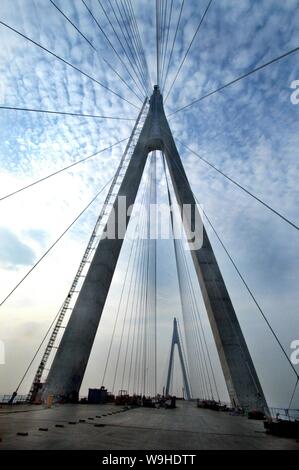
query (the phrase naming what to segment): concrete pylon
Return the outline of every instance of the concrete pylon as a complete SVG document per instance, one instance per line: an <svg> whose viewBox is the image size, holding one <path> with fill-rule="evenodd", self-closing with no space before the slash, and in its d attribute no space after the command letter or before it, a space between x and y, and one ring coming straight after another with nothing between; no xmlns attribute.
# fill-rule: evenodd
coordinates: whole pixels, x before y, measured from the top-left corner
<svg viewBox="0 0 299 470"><path fill-rule="evenodd" d="M184 212L184 207L191 207L191 216L182 217L186 233L194 232L198 240L202 235L202 247L190 250L211 326L231 401L236 406L248 409L266 410L267 406L265 398L237 318L205 229L201 230L195 223L201 218L164 112L163 99L156 85L150 100L149 111L122 182L105 230L115 221L116 238L101 238L56 354L43 390L43 398L50 394L69 397L79 392L93 343L108 293L123 241L123 236L118 236L118 221L124 214L127 226L130 219L130 213L127 209L134 204L149 151L160 150L164 152L178 203Z"/></svg>
<svg viewBox="0 0 299 470"><path fill-rule="evenodd" d="M179 336L178 332L177 321L174 317L173 327L173 331L171 347L169 362L165 392L167 396L169 393L171 376L173 368L174 360L174 351L175 345L177 345L179 356L182 372L185 391L187 399L190 400L191 396L188 378L187 377L187 373L184 359L183 355Z"/></svg>

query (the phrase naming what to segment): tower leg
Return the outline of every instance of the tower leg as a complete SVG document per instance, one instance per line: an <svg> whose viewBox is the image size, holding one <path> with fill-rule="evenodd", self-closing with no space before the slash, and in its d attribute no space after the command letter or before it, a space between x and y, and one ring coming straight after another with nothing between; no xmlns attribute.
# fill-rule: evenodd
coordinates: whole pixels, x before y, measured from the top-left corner
<svg viewBox="0 0 299 470"><path fill-rule="evenodd" d="M163 126L164 150L178 205L183 210L184 205L191 205L191 221L188 217L182 218L188 233L195 232L197 239L202 238L202 248L190 250L215 341L228 390L229 395L232 403L245 409L257 409L267 411L267 404L246 343L233 306L227 290L205 228L196 226L195 221L201 219L195 200L167 122L166 117Z"/></svg>
<svg viewBox="0 0 299 470"><path fill-rule="evenodd" d="M104 232L108 232L107 228L115 226L115 238L102 238L98 245L82 287L54 359L42 392L42 398L46 399L47 395L62 396L68 399L78 395L99 323L109 290L122 245L124 235L130 219L130 212L128 208L133 205L137 194L149 150L148 145L151 121L149 113L125 174L112 210L107 222ZM120 220L124 220L122 227L124 233L118 234Z"/></svg>
<svg viewBox="0 0 299 470"><path fill-rule="evenodd" d="M173 368L174 347L175 345L174 338L172 335L171 350L170 355L168 368L167 379L166 383L165 392L166 396L169 395L170 383L172 370ZM174 336L174 331L173 334Z"/></svg>
<svg viewBox="0 0 299 470"><path fill-rule="evenodd" d="M184 386L185 386L185 390L187 399L190 400L191 398L190 388L189 385L185 363L182 352L181 343L179 338L176 319L174 319L174 327L176 331L176 342L178 349L179 356L182 370Z"/></svg>
<svg viewBox="0 0 299 470"><path fill-rule="evenodd" d="M188 381L186 368L182 352L178 331L177 322L176 318L174 318L173 327L173 331L170 356L168 369L166 387L166 395L169 394L171 375L173 369L174 361L174 349L176 344L178 348L179 357L181 365L184 385L187 399L190 400L191 398L189 383Z"/></svg>

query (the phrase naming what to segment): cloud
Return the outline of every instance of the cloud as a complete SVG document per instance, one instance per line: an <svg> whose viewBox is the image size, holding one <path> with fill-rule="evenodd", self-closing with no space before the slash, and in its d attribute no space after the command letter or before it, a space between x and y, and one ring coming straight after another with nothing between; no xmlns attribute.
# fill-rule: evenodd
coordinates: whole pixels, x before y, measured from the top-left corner
<svg viewBox="0 0 299 470"><path fill-rule="evenodd" d="M0 263L2 267L8 269L12 269L21 266L27 266L33 264L35 259L35 254L33 250L27 245L20 240L12 231L4 227L0 227Z"/></svg>

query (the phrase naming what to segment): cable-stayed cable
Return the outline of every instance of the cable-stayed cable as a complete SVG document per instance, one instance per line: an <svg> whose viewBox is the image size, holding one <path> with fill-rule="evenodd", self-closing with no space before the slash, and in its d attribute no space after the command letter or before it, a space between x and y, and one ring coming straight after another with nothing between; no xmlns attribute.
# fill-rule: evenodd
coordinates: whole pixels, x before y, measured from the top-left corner
<svg viewBox="0 0 299 470"><path fill-rule="evenodd" d="M160 56L159 58L160 50L159 52L160 46L159 42L160 40L160 30L159 32L160 27L159 8L159 0L156 0L156 78L158 87L160 84Z"/></svg>
<svg viewBox="0 0 299 470"><path fill-rule="evenodd" d="M165 47L166 27L166 18L167 14L168 0L165 0L161 1L161 49L160 54L161 74L161 81L162 83L163 69L163 60Z"/></svg>
<svg viewBox="0 0 299 470"><path fill-rule="evenodd" d="M179 142L192 153L199 158L199 159L212 168L231 182L247 194L253 198L264 206L291 226L296 229L299 230L299 226L294 223L272 207L243 186L232 178L223 172L200 155L185 144L179 139L177 137L177 141Z"/></svg>
<svg viewBox="0 0 299 470"><path fill-rule="evenodd" d="M140 281L139 300L137 309L140 313L139 317L136 350L136 354L134 368L134 389L139 393L144 393L142 381L145 376L141 373L144 369L145 365L145 351L144 347L145 341L146 312L146 299L147 285L146 281L147 275L147 262L148 258L147 253L147 239L146 241L147 233L147 223L145 224L143 237L142 250L142 261ZM145 216L145 221L147 222L147 218Z"/></svg>
<svg viewBox="0 0 299 470"><path fill-rule="evenodd" d="M196 360L195 369L198 375L198 379L202 384L204 395L207 399L210 395L209 390L211 391L211 399L213 395L209 373L202 340L199 334L196 318L196 309L192 297L188 277L183 285L183 272L187 274L187 266L185 258L182 256L181 252L183 249L174 235L175 232L174 227L174 214L170 211L171 224L173 236L174 249L176 262L179 286L183 316L185 325L189 323L188 318L191 311L192 317L191 322L192 326L191 331L194 351L193 355L188 347L188 355L191 365L192 363L191 359L194 355L198 360ZM169 205L171 208L173 207L165 164L165 157L163 157L163 163L166 181ZM181 263L182 258L185 262L185 264ZM187 298L186 295L186 289L187 291Z"/></svg>
<svg viewBox="0 0 299 470"><path fill-rule="evenodd" d="M129 53L127 51L114 26L112 21L110 19L103 6L101 2L101 0L98 0L98 2L101 6L108 20L110 25L113 30L116 37L124 53L128 60L137 79L144 91L147 96L147 92L146 87L139 73L136 69L136 64L134 64L134 58L132 62L132 60L130 56L130 47L129 47L126 35L125 35L123 27L119 19L115 9L111 1L112 0L108 0L109 5L118 26L125 43L129 49ZM121 18L122 20L122 16L121 14Z"/></svg>
<svg viewBox="0 0 299 470"><path fill-rule="evenodd" d="M133 280L134 270L132 269L130 280L129 282L128 293L126 297L126 301L125 312L121 331L121 335L118 350L116 363L112 388L113 392L114 390L117 376L119 364L120 357L123 341L126 322L126 320L128 312L129 303L131 291L132 290ZM126 275L124 282L122 291L118 306L117 317L119 313L122 305L125 284L127 279ZM135 254L133 260L133 266L136 259L136 255L137 251L135 251ZM126 273L127 275L127 270Z"/></svg>
<svg viewBox="0 0 299 470"><path fill-rule="evenodd" d="M201 27L210 7L213 0L209 0L208 4L194 34L191 41L181 62L177 72L169 89L165 99L163 104L165 104L171 92L180 72L184 64L189 52L196 37Z"/></svg>
<svg viewBox="0 0 299 470"><path fill-rule="evenodd" d="M122 1L122 5L128 19L129 19L128 24L131 31L132 41L136 52L136 56L140 64L143 74L145 82L146 87L149 91L149 84L150 84L148 68L146 63L143 46L142 45L138 27L136 20L134 11L132 5L126 0Z"/></svg>
<svg viewBox="0 0 299 470"><path fill-rule="evenodd" d="M130 316L129 321L129 325L127 335L127 339L125 349L125 351L123 369L122 377L121 382L121 390L125 389L124 388L125 376L127 365L128 356L131 337L131 331L133 323L133 316L134 312L133 308L135 295L135 282L133 285L133 275L132 275L127 299L131 298ZM137 270L131 274L135 274L135 278L136 280L136 275ZM127 304L128 306L128 301ZM128 390L129 386L127 389Z"/></svg>
<svg viewBox="0 0 299 470"><path fill-rule="evenodd" d="M148 352L147 348L148 342L147 334L148 322L148 287L149 259L149 239L148 235L149 219L146 212L144 214L144 225L142 239L141 252L140 256L142 257L140 282L139 299L138 304L136 304L137 311L139 311L138 330L138 335L136 347L136 356L134 374L134 387L138 393L146 394L147 374L147 370ZM145 208L148 208L150 197L150 187L147 183L146 199L144 201Z"/></svg>
<svg viewBox="0 0 299 470"><path fill-rule="evenodd" d="M125 62L112 43L102 27L91 10L87 5L85 1L86 0L81 0L84 5L96 24L99 29L105 38L109 45L123 65L131 78L134 82L136 86L143 96L147 94L143 84L135 70L133 65L130 61L129 57L126 55L135 74L137 78L139 83L138 84L136 80L131 73L131 72ZM105 15L108 19L109 23L112 27L114 32L115 32L115 28L114 28L113 24L106 13L106 11L103 6L100 0L98 0L98 3L101 7L105 14ZM118 37L118 35L116 35L118 40L126 54L126 52L122 44L122 43ZM144 92L140 89L144 89ZM141 88L140 87L141 84Z"/></svg>
<svg viewBox="0 0 299 470"><path fill-rule="evenodd" d="M124 38L133 61L134 61L137 70L142 80L145 90L147 90L146 77L145 79L144 71L137 52L136 49L134 38L131 26L131 19L129 15L128 17L127 11L122 1L123 0L119 0L121 1L116 3L120 18L122 19L123 31Z"/></svg>
<svg viewBox="0 0 299 470"><path fill-rule="evenodd" d="M143 97L144 95L138 84L121 56L116 49L112 43L97 19L90 8L88 6L85 1L86 0L81 0L85 7L88 12L93 20L94 21L109 45L125 68L128 74L131 78L142 95ZM100 4L99 0L98 1Z"/></svg>
<svg viewBox="0 0 299 470"><path fill-rule="evenodd" d="M58 174L83 162L88 160L97 155L116 146L125 141L129 139L127 138L119 141L111 145L92 154L63 168L52 173L33 182L8 194L4 196L0 197L0 201L4 200L29 188Z"/></svg>
<svg viewBox="0 0 299 470"><path fill-rule="evenodd" d="M149 84L150 87L151 82L149 70L144 48L139 29L138 24L136 18L135 12L131 0L125 0L128 2L129 8L131 11L131 12L135 26L138 42L141 53L142 59L143 57L144 66L146 70Z"/></svg>
<svg viewBox="0 0 299 470"><path fill-rule="evenodd" d="M27 278L33 271L50 252L58 243L64 236L87 210L98 197L104 190L112 180L112 177L97 193L92 199L85 207L76 217L66 228L59 236L54 242L44 253L37 261L27 272L8 294L6 295L0 303L0 308L6 302L17 289Z"/></svg>
<svg viewBox="0 0 299 470"><path fill-rule="evenodd" d="M125 55L125 56L129 62L129 63L132 68L132 70L136 76L139 83L137 83L134 77L134 82L136 85L139 91L143 94L146 90L142 91L143 85L138 74L135 69L134 65L123 44L123 43L120 38L118 33L115 28L113 23L110 18L106 10L101 1L102 0L98 0L98 3L102 10L107 20L113 31L115 36ZM110 1L111 0L108 0L110 7L112 10L121 31L121 26L115 12L115 10L113 6ZM127 71L129 70L128 69L125 63L123 62L124 66L125 66ZM116 50L115 49L115 53L118 54ZM122 60L121 56L118 57ZM130 75L132 78L131 74ZM140 87L141 84L141 89Z"/></svg>
<svg viewBox="0 0 299 470"><path fill-rule="evenodd" d="M170 28L171 21L173 9L173 4L174 0L171 0L169 11L168 20L167 30L166 37L166 42L163 56L162 61L162 74L161 83L163 83L163 78L165 70L166 59L168 47L169 40Z"/></svg>
<svg viewBox="0 0 299 470"><path fill-rule="evenodd" d="M24 381L35 360L43 345L45 341L52 329L60 313L61 307L56 314L47 330L42 339L42 340L39 345L32 357L26 369L18 383L17 387L15 388L15 392L17 392Z"/></svg>
<svg viewBox="0 0 299 470"><path fill-rule="evenodd" d="M43 46L39 43L30 38L16 29L4 22L0 20L0 24L14 32L18 35L27 40L38 47L51 55L73 69L100 86L119 98L128 103L134 107L138 109L138 106L137 106L131 102L96 79L69 62L64 59L49 49Z"/></svg>
<svg viewBox="0 0 299 470"><path fill-rule="evenodd" d="M81 31L75 24L56 4L53 0L49 0L51 3L60 13L76 30L93 49L94 51L98 51L97 50L92 43L87 37L87 36L82 33Z"/></svg>
<svg viewBox="0 0 299 470"><path fill-rule="evenodd" d="M207 356L210 369L216 394L219 401L220 399L218 389L212 364L211 358L207 344L206 337L203 326L200 313L196 295L195 294L194 287L192 282L191 275L187 261L186 256L185 249L184 251L183 247L181 242L180 249L181 255L183 259L185 271L186 271L188 279L188 283L192 300L194 315L194 319L196 323L197 317L199 320L199 324L203 339L202 347L205 351ZM211 389L211 380L209 384ZM213 399L213 392L212 397ZM204 349L203 347L204 344ZM207 371L208 373L208 368Z"/></svg>
<svg viewBox="0 0 299 470"><path fill-rule="evenodd" d="M105 63L117 76L132 93L141 101L144 101L137 94L133 89L127 82L113 67L104 57L100 56L98 51L92 43L81 31L71 20L59 7L55 4L53 0L49 0L51 3L61 14L76 30L83 38L92 48L101 58Z"/></svg>
<svg viewBox="0 0 299 470"><path fill-rule="evenodd" d="M118 3L117 2L117 7L119 14L122 19L123 28L125 29L126 33L124 37L129 49L130 53L142 80L145 89L147 92L148 87L145 70L141 62L136 45L132 28L132 18L130 12L128 16L126 8L121 0L121 4L124 12L122 12Z"/></svg>
<svg viewBox="0 0 299 470"><path fill-rule="evenodd" d="M138 66L142 77L145 79L145 71L143 65L141 56L139 50L135 29L133 29L133 18L130 10L126 1L120 0L117 4L118 11L122 20L123 25L127 33L127 37L130 44L130 48L129 49L135 62L136 66Z"/></svg>
<svg viewBox="0 0 299 470"><path fill-rule="evenodd" d="M137 370L138 358L140 357L139 350L139 346L141 334L141 314L142 310L141 305L142 305L141 298L144 285L143 281L144 267L145 266L143 253L144 251L144 235L146 224L146 217L143 217L142 222L138 231L139 235L139 247L138 264L136 270L136 274L134 288L134 301L132 305L132 310L134 314L134 324L129 366L128 375L128 390L130 390L132 385L132 393L138 392L137 388Z"/></svg>
<svg viewBox="0 0 299 470"><path fill-rule="evenodd" d="M114 120L131 121L136 121L136 118L132 118L107 116L90 114L81 113L69 112L51 110L47 110L21 107L9 106L0 105L0 109L8 110L12 110L28 112L32 112L48 114L49 114L78 117L90 118Z"/></svg>
<svg viewBox="0 0 299 470"><path fill-rule="evenodd" d="M209 217L207 216L206 211L203 211L204 215L216 236L219 242L230 260L236 271L243 283L246 289L259 311L276 341L283 354L287 360L290 366L298 379L299 379L299 375L296 370L282 344L273 328L270 323L252 291L240 270L225 245L211 221Z"/></svg>
<svg viewBox="0 0 299 470"><path fill-rule="evenodd" d="M113 391L115 386L116 381L122 345L124 333L125 324L125 320L127 315L128 305L130 294L132 287L132 282L135 275L134 268L137 258L138 260L137 254L140 247L140 230L142 226L141 218L139 213L139 217L135 229L135 234L133 237L133 241L130 250L123 283L118 304L117 311L114 323L112 335L110 341L103 374L102 381L102 385L106 384L105 383L108 366L111 356L112 348L115 337L116 329L119 322L119 318L122 306L124 301L125 295L125 289L127 286L128 281L129 283L129 291L126 295L127 299L126 311L125 316L123 320L123 324L120 343L119 345L112 387ZM144 199L145 192L146 190L146 186L144 187L142 198L142 202ZM138 236L136 240L136 235Z"/></svg>
<svg viewBox="0 0 299 470"><path fill-rule="evenodd" d="M299 380L299 375L296 370L283 346L276 333L272 327L263 310L256 298L254 294L237 265L218 233L205 211L203 212L208 222L225 252L241 280L246 289L256 306L263 318L271 333L278 345L290 366L293 371ZM179 171L185 180L189 183L186 176L181 169L174 160L175 163ZM197 204L200 204L196 196L190 186L190 189Z"/></svg>
<svg viewBox="0 0 299 470"><path fill-rule="evenodd" d="M186 105L170 113L168 117L172 116L177 113L188 108L201 101L215 94L232 85L263 69L299 51L299 46L259 66L240 76L230 81L216 89L206 94Z"/></svg>
<svg viewBox="0 0 299 470"><path fill-rule="evenodd" d="M178 32L182 14L183 9L185 0L182 0L177 23L171 49L166 70L164 81L162 85L161 84L162 92L164 91L164 90L168 75L169 70L171 63L172 55L173 57L174 48Z"/></svg>

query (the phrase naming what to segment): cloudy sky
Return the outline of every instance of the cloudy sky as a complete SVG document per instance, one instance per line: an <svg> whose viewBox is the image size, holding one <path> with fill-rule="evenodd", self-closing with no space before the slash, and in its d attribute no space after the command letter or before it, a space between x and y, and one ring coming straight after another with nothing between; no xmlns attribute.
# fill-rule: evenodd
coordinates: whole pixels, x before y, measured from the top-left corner
<svg viewBox="0 0 299 470"><path fill-rule="evenodd" d="M294 222L299 224L298 191L299 106L291 103L291 82L299 79L298 53L287 58L187 109L172 116L170 123L174 135ZM108 67L103 59L109 62L138 94L135 85L124 66L111 49L81 0L57 0L57 4L95 46L96 52L66 20L48 0L1 0L0 20L40 43L113 90L131 103L123 100L0 24L0 103L5 106L26 107L130 118L136 118L141 103ZM290 342L299 338L298 303L298 259L299 237L297 231L223 178L179 144L179 150L193 189L251 287L287 352L291 355ZM257 66L299 46L299 0L214 0L198 34L166 104L167 114ZM112 177L125 145L120 145L21 193L0 202L0 291L3 298L108 180ZM77 117L45 115L0 109L1 157L0 197L129 136L134 122ZM0 365L0 393L12 392L67 292L100 209L104 193L0 310L0 338L6 347L6 365ZM295 378L256 308L212 232L211 240L268 400L271 406L287 406ZM166 346L161 346L160 371L161 383L170 341L173 315L178 315L177 281L172 264L161 255L158 297L158 305L161 312L161 334ZM106 354L117 301L117 290L122 280L124 261L119 270L104 313L82 389L84 394L89 386L98 386ZM166 86L167 91L207 5L206 1L186 0ZM153 84L155 83L155 1L133 0L137 19ZM125 63L126 59L96 0L85 0ZM223 398L227 397L208 327L207 333ZM175 0L169 38L173 38L181 2ZM19 391L26 393L33 375L35 365ZM293 404L299 406L299 389Z"/></svg>

